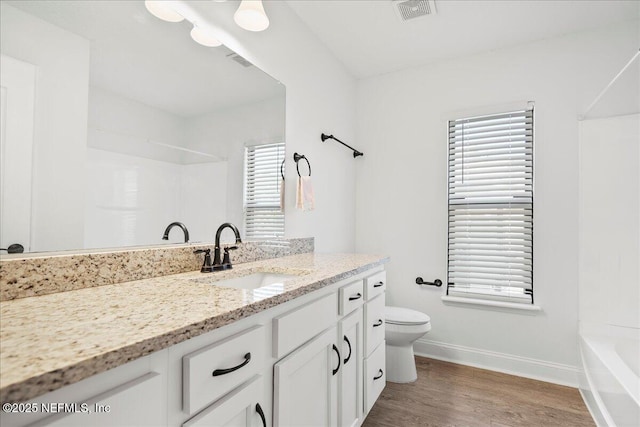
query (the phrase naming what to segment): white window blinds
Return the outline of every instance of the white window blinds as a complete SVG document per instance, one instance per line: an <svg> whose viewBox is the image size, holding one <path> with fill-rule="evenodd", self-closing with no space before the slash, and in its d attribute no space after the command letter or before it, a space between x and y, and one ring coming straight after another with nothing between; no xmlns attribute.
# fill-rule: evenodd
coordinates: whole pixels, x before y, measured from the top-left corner
<svg viewBox="0 0 640 427"><path fill-rule="evenodd" d="M533 260L533 109L449 121L448 230L448 280L447 295L525 303L533 303L532 264Z"/></svg>
<svg viewBox="0 0 640 427"><path fill-rule="evenodd" d="M247 238L256 239L284 238L284 213L281 209L280 202L280 190L282 181L281 166L284 160L285 148L285 143L276 143L246 147L245 177L244 198L245 234Z"/></svg>

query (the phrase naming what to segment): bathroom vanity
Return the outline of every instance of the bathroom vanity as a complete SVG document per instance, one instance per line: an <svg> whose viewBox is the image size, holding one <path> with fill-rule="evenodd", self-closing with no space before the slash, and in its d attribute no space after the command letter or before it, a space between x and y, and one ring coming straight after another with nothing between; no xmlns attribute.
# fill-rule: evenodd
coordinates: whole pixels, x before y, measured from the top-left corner
<svg viewBox="0 0 640 427"><path fill-rule="evenodd" d="M384 267L385 257L354 254L327 255L308 253L235 265L233 270L210 274L191 272L1 302L2 326L1 403L11 403L1 415L2 426L43 425L148 425L193 426L218 425L277 426L302 425L359 426L385 386L384 304L386 281Z"/></svg>

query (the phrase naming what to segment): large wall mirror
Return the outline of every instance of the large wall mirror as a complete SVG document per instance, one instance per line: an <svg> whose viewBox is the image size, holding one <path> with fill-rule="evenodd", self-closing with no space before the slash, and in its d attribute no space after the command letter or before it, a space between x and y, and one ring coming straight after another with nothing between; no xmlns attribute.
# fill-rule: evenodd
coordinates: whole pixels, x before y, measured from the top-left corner
<svg viewBox="0 0 640 427"><path fill-rule="evenodd" d="M225 47L204 47L190 39L190 22L170 23L158 19L147 11L142 1L1 1L2 150L1 154L0 247L21 243L27 252L39 252L167 244L161 239L166 225L177 220L188 226L191 242L212 242L217 226L228 221L244 228L244 184L247 147L285 143L285 86ZM179 228L171 231L169 243L184 241Z"/></svg>

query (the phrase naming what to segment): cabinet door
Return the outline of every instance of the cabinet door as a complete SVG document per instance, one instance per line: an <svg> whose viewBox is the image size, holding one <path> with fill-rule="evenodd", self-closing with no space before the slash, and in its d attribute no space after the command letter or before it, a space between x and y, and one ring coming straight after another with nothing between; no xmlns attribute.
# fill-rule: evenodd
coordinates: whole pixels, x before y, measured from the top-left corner
<svg viewBox="0 0 640 427"><path fill-rule="evenodd" d="M155 372L151 372L138 378L83 402L60 409L66 412L51 416L32 424L32 426L121 426L158 426L166 423L166 406L164 396L166 391L160 375Z"/></svg>
<svg viewBox="0 0 640 427"><path fill-rule="evenodd" d="M365 306L365 342L366 356L368 357L379 345L385 339L385 328L384 324L385 314L385 294L382 293L366 303Z"/></svg>
<svg viewBox="0 0 640 427"><path fill-rule="evenodd" d="M267 423L264 410L260 403L264 401L264 390L262 377L257 375L252 379L233 390L183 424L183 427L203 427L207 426L226 427L267 427Z"/></svg>
<svg viewBox="0 0 640 427"><path fill-rule="evenodd" d="M339 393L339 423L340 427L348 427L360 425L362 419L363 405L363 374L362 370L363 362L363 312L361 307L340 322L340 337L338 338L342 340L342 365L339 378L340 382Z"/></svg>
<svg viewBox="0 0 640 427"><path fill-rule="evenodd" d="M337 426L337 375L342 363L341 356L335 343L338 328L334 327L327 330L274 365L274 426Z"/></svg>
<svg viewBox="0 0 640 427"><path fill-rule="evenodd" d="M386 346L384 340L371 354L364 362L364 399L365 415L369 412L383 390L386 384L385 365L385 354Z"/></svg>

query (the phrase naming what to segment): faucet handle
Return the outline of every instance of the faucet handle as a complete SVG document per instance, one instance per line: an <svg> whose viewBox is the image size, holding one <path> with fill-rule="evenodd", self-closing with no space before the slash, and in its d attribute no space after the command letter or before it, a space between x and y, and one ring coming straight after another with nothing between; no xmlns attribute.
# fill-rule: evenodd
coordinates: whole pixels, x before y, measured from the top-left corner
<svg viewBox="0 0 640 427"><path fill-rule="evenodd" d="M199 249L192 252L195 254L205 253L203 264L201 268L201 273L208 273L213 271L210 252L211 252L211 249Z"/></svg>
<svg viewBox="0 0 640 427"><path fill-rule="evenodd" d="M238 248L237 246L230 246L224 248L224 252L222 264L224 269L228 269L232 268L232 264L231 264L229 252L230 250L234 250Z"/></svg>

